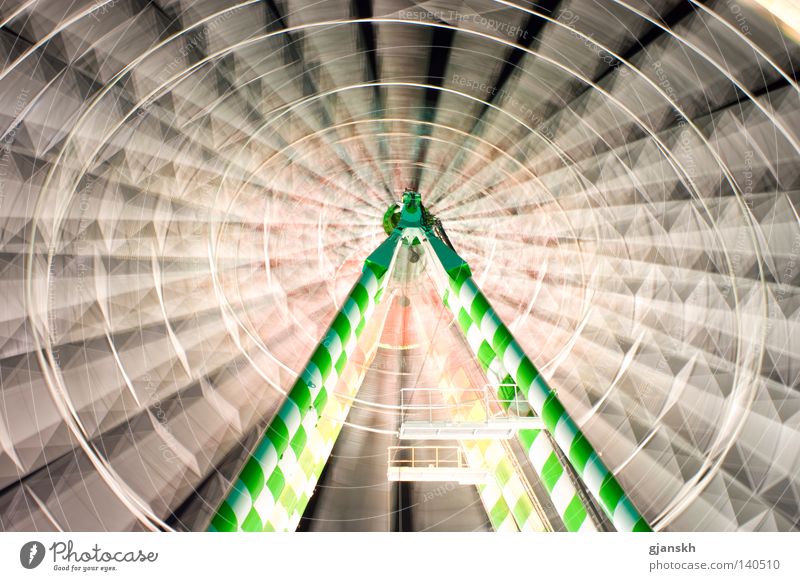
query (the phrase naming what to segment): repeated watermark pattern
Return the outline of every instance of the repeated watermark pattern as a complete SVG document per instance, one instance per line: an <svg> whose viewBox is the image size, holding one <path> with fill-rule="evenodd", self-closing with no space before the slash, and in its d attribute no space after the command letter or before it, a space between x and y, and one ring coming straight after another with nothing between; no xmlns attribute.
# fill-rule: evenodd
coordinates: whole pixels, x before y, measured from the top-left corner
<svg viewBox="0 0 800 581"><path fill-rule="evenodd" d="M403 19L421 21L441 21L452 25L470 23L492 29L513 38L520 40L527 40L529 33L520 26L511 24L507 21L495 19L476 13L466 13L450 9L446 10L432 7L425 9L412 8L400 10L398 16Z"/></svg>
<svg viewBox="0 0 800 581"><path fill-rule="evenodd" d="M0 210L2 210L7 194L6 188L12 147L16 139L19 123L15 123L5 134L0 142ZM27 105L30 98L30 92L28 88L22 88L17 96L11 115L15 120Z"/></svg>
<svg viewBox="0 0 800 581"><path fill-rule="evenodd" d="M566 25L569 29L570 34L580 41L584 46L609 67L616 70L622 76L627 76L629 72L627 68L622 66L624 64L605 49L595 40L593 35L584 35L571 28L581 20L580 16L571 10L567 9L559 10L556 20Z"/></svg>
<svg viewBox="0 0 800 581"><path fill-rule="evenodd" d="M741 6L733 0L724 0L724 3L733 16L737 25L742 33L747 36L751 36L751 30L746 16Z"/></svg>
<svg viewBox="0 0 800 581"><path fill-rule="evenodd" d="M205 23L194 32L185 38L182 46L178 48L176 56L164 66L154 80L155 86L160 87L166 83L177 73L187 67L189 55L203 49L216 30L223 24L235 16L237 10L229 10ZM137 111L138 116L145 116L159 96L155 95L142 104Z"/></svg>
<svg viewBox="0 0 800 581"><path fill-rule="evenodd" d="M145 384L145 391L148 402L153 402L149 409L161 428L161 432L162 441L159 445L159 451L164 461L170 464L180 462L174 451L179 444L168 421L168 416L163 406L162 399L159 395L158 385L150 374L146 373L140 378Z"/></svg>

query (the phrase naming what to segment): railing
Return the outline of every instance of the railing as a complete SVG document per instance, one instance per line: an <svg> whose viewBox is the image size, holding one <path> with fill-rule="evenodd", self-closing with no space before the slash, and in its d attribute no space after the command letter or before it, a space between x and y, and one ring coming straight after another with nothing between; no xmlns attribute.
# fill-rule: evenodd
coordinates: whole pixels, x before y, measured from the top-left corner
<svg viewBox="0 0 800 581"><path fill-rule="evenodd" d="M476 468L470 467L463 451L460 447L417 446L393 446L388 449L388 460L387 477L389 481L444 482L455 482L462 485L485 483L488 477L488 472L484 467Z"/></svg>
<svg viewBox="0 0 800 581"><path fill-rule="evenodd" d="M454 469L468 468L468 464L461 447L417 446L390 446L388 450L388 460L389 468L441 468Z"/></svg>
<svg viewBox="0 0 800 581"><path fill-rule="evenodd" d="M527 402L519 399L501 399L496 397L494 387L487 385L477 389L460 389L446 392L438 388L401 388L401 422L445 422L462 421L469 417L471 421L487 421L511 418L527 418L531 412ZM512 384L500 384L500 387L516 387ZM476 410L482 412L479 417L475 417Z"/></svg>
<svg viewBox="0 0 800 581"><path fill-rule="evenodd" d="M509 439L515 435L519 429L542 429L541 419L532 414L528 403L517 399L502 400L496 397L492 387L486 386L480 389L449 390L426 388L401 388L401 419L398 437L403 440Z"/></svg>

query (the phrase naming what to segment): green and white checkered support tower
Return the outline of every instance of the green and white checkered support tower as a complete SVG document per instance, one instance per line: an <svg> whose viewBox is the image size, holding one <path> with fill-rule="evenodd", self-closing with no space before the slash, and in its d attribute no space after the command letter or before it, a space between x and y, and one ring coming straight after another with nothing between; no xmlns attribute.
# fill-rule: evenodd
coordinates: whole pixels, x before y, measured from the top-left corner
<svg viewBox="0 0 800 581"><path fill-rule="evenodd" d="M641 516L614 476L606 467L594 448L569 415L557 396L508 330L472 278L468 269L461 269L450 276L450 292L473 321L483 340L489 345L535 413L539 416L586 486L606 513L617 531L647 531L651 530L645 519Z"/></svg>
<svg viewBox="0 0 800 581"><path fill-rule="evenodd" d="M442 290L443 301L451 309L467 339L490 379L504 378L500 384L513 384L516 388L498 387L500 399L506 399L510 396L509 389L519 391L535 413L542 419L544 426L564 453L581 479L618 531L629 532L651 531L650 526L638 511L612 473L608 470L591 444L566 411L559 399L499 317L472 277L468 264L453 250L428 230L427 243L444 270L447 288ZM579 505L580 500L575 493L565 507L561 500L554 500L566 523L570 521L573 531L577 519L566 514L568 506L573 514L585 509ZM530 434L524 434L523 443L529 443L525 450L529 452L537 438Z"/></svg>
<svg viewBox="0 0 800 581"><path fill-rule="evenodd" d="M216 513L209 527L209 531L257 531L274 530L275 505L283 501L292 506L278 507L291 514L295 503L286 501L287 495L283 495L287 482L299 469L309 473L304 475L315 483L320 471L306 463L297 464L310 442L323 441L316 432L323 427L319 423L329 404L329 394L335 385L357 343L358 338L381 298L385 283L392 268L398 240L396 236L388 239L366 259L360 278L351 291L290 391Z"/></svg>
<svg viewBox="0 0 800 581"><path fill-rule="evenodd" d="M518 430L517 437L525 453L548 493L567 530L573 532L585 532L596 531L597 527L590 517L578 491L570 480L548 438L538 429ZM494 387L499 398L506 401L514 398L516 390L512 387L514 382L491 347L483 338L479 329L470 316L459 304L449 292L445 291L443 298L444 304L453 312L455 319L490 383Z"/></svg>

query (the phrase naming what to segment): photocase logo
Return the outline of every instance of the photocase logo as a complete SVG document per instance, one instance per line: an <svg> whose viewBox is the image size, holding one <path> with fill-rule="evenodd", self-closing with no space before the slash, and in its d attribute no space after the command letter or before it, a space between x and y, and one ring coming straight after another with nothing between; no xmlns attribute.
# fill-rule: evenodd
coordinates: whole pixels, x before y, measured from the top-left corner
<svg viewBox="0 0 800 581"><path fill-rule="evenodd" d="M23 567L27 569L33 569L40 565L45 556L45 548L43 544L37 541L32 541L24 544L20 551L20 561Z"/></svg>

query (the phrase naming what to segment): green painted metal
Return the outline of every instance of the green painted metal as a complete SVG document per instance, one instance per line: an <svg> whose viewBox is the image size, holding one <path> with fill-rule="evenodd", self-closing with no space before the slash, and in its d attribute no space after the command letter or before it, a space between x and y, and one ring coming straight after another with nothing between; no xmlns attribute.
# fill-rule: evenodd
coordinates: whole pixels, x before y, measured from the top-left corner
<svg viewBox="0 0 800 581"><path fill-rule="evenodd" d="M366 261L360 278L353 288L267 429L210 524L209 531L263 531L273 513L275 506L286 486L286 481L308 441L310 431L314 430L328 402L328 393L333 387L376 304L380 299L393 254L388 247L381 245Z"/></svg>
<svg viewBox="0 0 800 581"><path fill-rule="evenodd" d="M636 508L614 476L606 467L588 440L568 414L557 396L511 334L472 278L461 271L458 276L450 278L447 303L453 305L457 302L459 306L459 320L467 316L475 323L473 335L478 334L493 352L536 414L541 417L546 429L550 432L592 494L609 517L615 528L620 531L651 531L649 525Z"/></svg>
<svg viewBox="0 0 800 581"><path fill-rule="evenodd" d="M541 430L520 430L517 435L519 440L535 471L542 481L558 513L568 531L596 531L596 527L590 518L578 492L570 481L547 437L541 434ZM512 400L516 394L513 379L506 371L492 348L482 336L479 329L466 311L458 305L456 301L450 300L450 295L446 292L442 300L455 316L458 325L490 382L495 387L499 400ZM560 470L552 470L554 461Z"/></svg>
<svg viewBox="0 0 800 581"><path fill-rule="evenodd" d="M563 522L567 531L578 532L596 531L597 527L588 515L587 510L578 492L570 480L549 440L542 430L519 430L518 439L537 474L540 478Z"/></svg>
<svg viewBox="0 0 800 581"><path fill-rule="evenodd" d="M524 352L473 280L469 266L457 253L437 238L430 229L426 228L427 239L447 275L450 288L443 291L442 301L450 308L467 340L490 380L498 389L498 398L504 400L512 399L518 389L542 421L578 474L619 531L651 531L650 527L569 415L556 395ZM549 492L568 529L579 530L583 527L593 526L575 489L563 474L552 480ZM525 431L518 435L540 477L558 459L547 438L540 438L538 431ZM553 477L547 472L548 481Z"/></svg>
<svg viewBox="0 0 800 581"><path fill-rule="evenodd" d="M391 235L399 223L401 210L400 204L395 203L389 206L383 217L382 224L387 235Z"/></svg>
<svg viewBox="0 0 800 581"><path fill-rule="evenodd" d="M295 531L311 498L324 467L327 462L356 395L368 368L367 361L371 361L375 349L361 350L359 345L349 359L355 365L347 365L342 374L343 392L336 391L345 397L331 397L323 415L312 429L308 429L309 437L308 443L297 458L297 465L288 479L271 516L264 522L264 529L268 531ZM375 322L374 317L370 324Z"/></svg>

